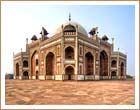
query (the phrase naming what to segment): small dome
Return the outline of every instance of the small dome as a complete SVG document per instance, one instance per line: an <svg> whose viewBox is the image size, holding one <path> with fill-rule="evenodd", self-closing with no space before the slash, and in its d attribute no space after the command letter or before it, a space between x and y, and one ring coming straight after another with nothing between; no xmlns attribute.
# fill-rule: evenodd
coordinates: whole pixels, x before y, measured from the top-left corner
<svg viewBox="0 0 140 110"><path fill-rule="evenodd" d="M36 36L37 35L32 35L34 36L30 39L34 41L38 40Z"/></svg>
<svg viewBox="0 0 140 110"><path fill-rule="evenodd" d="M41 35L43 31L43 35L48 35L49 34L45 28L43 27L42 26L42 31L40 33Z"/></svg>
<svg viewBox="0 0 140 110"><path fill-rule="evenodd" d="M110 39L105 35L102 37L102 40L106 41Z"/></svg>
<svg viewBox="0 0 140 110"><path fill-rule="evenodd" d="M78 30L77 31L82 34L86 36L88 36L87 32L86 31L81 25L77 23L72 21L69 21L65 23L58 27L54 33L52 34L54 35L59 33L62 32L62 25L66 32L68 28L69 29L71 30L69 31L74 31L74 28L75 30L78 25Z"/></svg>

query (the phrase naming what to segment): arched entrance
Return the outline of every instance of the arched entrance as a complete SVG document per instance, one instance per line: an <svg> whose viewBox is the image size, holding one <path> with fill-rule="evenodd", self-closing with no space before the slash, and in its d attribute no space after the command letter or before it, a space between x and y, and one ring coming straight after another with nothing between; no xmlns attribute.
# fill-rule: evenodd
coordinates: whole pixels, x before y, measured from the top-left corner
<svg viewBox="0 0 140 110"><path fill-rule="evenodd" d="M74 59L74 49L70 46L66 48L65 51L65 59Z"/></svg>
<svg viewBox="0 0 140 110"><path fill-rule="evenodd" d="M121 69L120 67L121 71L121 76L125 75L124 74L124 63L121 63Z"/></svg>
<svg viewBox="0 0 140 110"><path fill-rule="evenodd" d="M51 74L51 77L54 73L54 65L55 61L54 54L51 52L49 52L46 57L46 78L48 75L48 78ZM51 78L53 77L49 78L49 79L53 79Z"/></svg>
<svg viewBox="0 0 140 110"><path fill-rule="evenodd" d="M89 52L85 54L85 74L88 75L93 75L93 69L94 71L93 64L94 64L93 55Z"/></svg>
<svg viewBox="0 0 140 110"><path fill-rule="evenodd" d="M100 77L102 80L103 76L108 76L108 58L107 54L104 50L100 52Z"/></svg>
<svg viewBox="0 0 140 110"><path fill-rule="evenodd" d="M34 79L36 79L36 66L39 66L36 64L36 60L38 60L38 56L36 55L38 55L37 51L34 51L33 55L32 53L31 62L31 77ZM33 75L34 77L35 78L32 77Z"/></svg>
<svg viewBox="0 0 140 110"><path fill-rule="evenodd" d="M69 66L65 68L65 73L68 77L67 78L68 80L72 80L74 78L71 76L74 76L74 68L71 66Z"/></svg>
<svg viewBox="0 0 140 110"><path fill-rule="evenodd" d="M20 78L19 77L19 63L16 63L16 79Z"/></svg>
<svg viewBox="0 0 140 110"><path fill-rule="evenodd" d="M28 67L28 61L23 61L23 67Z"/></svg>
<svg viewBox="0 0 140 110"><path fill-rule="evenodd" d="M116 67L117 65L117 64L116 60L113 60L111 64L111 67Z"/></svg>
<svg viewBox="0 0 140 110"><path fill-rule="evenodd" d="M23 74L23 79L29 79L29 76L27 71L26 70Z"/></svg>
<svg viewBox="0 0 140 110"><path fill-rule="evenodd" d="M112 71L111 74L111 79L115 79L116 77L116 71Z"/></svg>

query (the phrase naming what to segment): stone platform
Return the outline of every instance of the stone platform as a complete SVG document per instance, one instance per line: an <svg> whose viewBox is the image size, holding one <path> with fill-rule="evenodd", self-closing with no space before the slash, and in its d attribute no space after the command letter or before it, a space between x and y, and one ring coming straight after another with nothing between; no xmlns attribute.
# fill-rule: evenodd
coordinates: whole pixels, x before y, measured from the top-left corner
<svg viewBox="0 0 140 110"><path fill-rule="evenodd" d="M88 104L95 105L133 105L134 103L134 80L114 80L94 81L62 81L46 80L42 81L38 80L6 80L6 105L10 104L15 105L49 105L56 104L60 105L64 104L77 105L90 105Z"/></svg>

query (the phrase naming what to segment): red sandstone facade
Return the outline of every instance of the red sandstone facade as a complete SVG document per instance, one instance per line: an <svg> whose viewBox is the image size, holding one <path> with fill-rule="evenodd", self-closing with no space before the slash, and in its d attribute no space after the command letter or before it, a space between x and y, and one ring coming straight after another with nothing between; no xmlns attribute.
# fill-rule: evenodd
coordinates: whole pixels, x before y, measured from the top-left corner
<svg viewBox="0 0 140 110"><path fill-rule="evenodd" d="M125 79L126 77L126 66L127 56L119 51L119 50L115 52L113 51L114 43L114 39L112 39L112 43L107 42L108 38L104 35L101 39L98 35L98 27L94 28L89 32L90 36L88 36L88 35L84 28L79 24L70 20L68 22L61 25L52 36L48 38L47 36L47 32L43 27L41 32L41 36L39 39L34 35L31 40L33 42L28 44L28 39L26 39L26 52L22 52L22 51L19 53L14 55L13 61L14 71L14 79L27 79L54 80L90 80L113 79Z"/></svg>

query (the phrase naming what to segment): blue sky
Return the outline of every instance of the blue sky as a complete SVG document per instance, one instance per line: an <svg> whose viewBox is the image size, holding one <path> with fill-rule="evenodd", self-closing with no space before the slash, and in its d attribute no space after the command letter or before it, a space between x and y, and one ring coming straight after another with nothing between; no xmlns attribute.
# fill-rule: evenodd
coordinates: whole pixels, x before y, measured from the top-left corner
<svg viewBox="0 0 140 110"><path fill-rule="evenodd" d="M2 4L2 59L2 72L6 73L7 72L12 72L13 74L13 52L17 53L18 51L19 53L21 48L25 49L26 38L31 39L31 38L34 34L38 37L40 37L39 32L40 34L41 28L42 26L46 28L50 34L49 33L50 37L51 35L59 25L68 21L69 12L71 13L71 17L72 21L75 21L82 25L88 33L90 29L97 26L98 28L100 38L101 37L105 34L109 37L109 41L111 44L111 38L114 37L115 39L115 46L114 50L117 51L118 48L120 48L120 52L127 53L127 73L133 75L135 71L134 67L135 63L135 15L135 9L134 5L62 5L32 4L28 4L28 1L27 4L17 3L19 4L13 3L8 3Z"/></svg>

